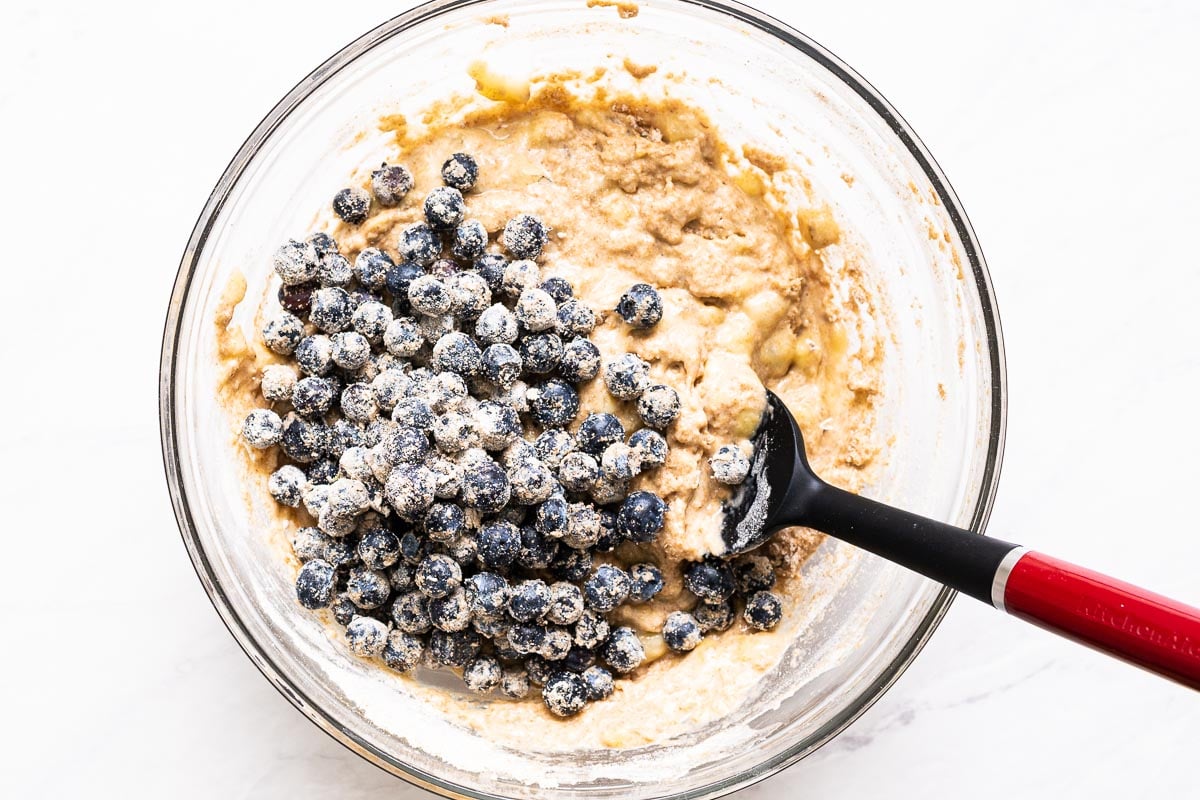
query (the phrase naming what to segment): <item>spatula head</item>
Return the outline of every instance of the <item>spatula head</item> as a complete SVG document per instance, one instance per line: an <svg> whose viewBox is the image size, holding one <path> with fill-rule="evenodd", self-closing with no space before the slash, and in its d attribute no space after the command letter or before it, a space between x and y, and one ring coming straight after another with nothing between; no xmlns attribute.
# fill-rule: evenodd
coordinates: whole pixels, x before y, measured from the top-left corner
<svg viewBox="0 0 1200 800"><path fill-rule="evenodd" d="M723 516L722 536L728 555L749 551L763 544L778 530L796 522L783 520L782 510L794 511L799 498L795 496L795 479L812 476L805 457L802 435L792 415L778 396L768 390L766 408L756 433L751 437L753 452L749 474L735 489L731 498L722 504Z"/></svg>

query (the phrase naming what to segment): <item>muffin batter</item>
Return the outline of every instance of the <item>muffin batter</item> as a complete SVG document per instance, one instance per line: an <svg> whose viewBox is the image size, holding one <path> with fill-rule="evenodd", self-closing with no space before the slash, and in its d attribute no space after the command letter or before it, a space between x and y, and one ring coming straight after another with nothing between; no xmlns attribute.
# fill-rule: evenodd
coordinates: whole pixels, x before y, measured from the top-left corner
<svg viewBox="0 0 1200 800"><path fill-rule="evenodd" d="M517 213L536 213L553 231L540 261L543 276L565 277L582 300L602 313L592 338L606 360L628 350L651 362L651 378L679 391L683 412L667 433L671 451L663 468L636 477L632 488L656 491L669 505L665 527L654 544L624 544L610 556L618 563L654 562L663 570L667 586L651 603L619 608L612 620L640 631L648 658L631 680L617 681L615 695L566 721L553 718L537 699L518 702L440 691L413 679L380 671L397 689L421 693L445 713L505 744L549 750L644 745L694 728L734 710L759 677L773 666L796 632L785 623L771 632L753 632L739 620L727 632L708 635L697 649L683 657L669 651L658 634L666 615L695 601L681 586L680 563L721 551L719 513L728 488L710 479L705 461L723 444L745 439L754 431L764 406L764 385L788 402L804 432L810 460L819 475L853 491L866 482L877 445L871 438L882 348L875 333L871 292L851 262L834 271L821 251L838 244L841 235L829 211L800 205L806 186L803 175L771 153L727 148L701 111L675 104L631 98L579 100L553 84L530 96L464 108L414 141L398 136L398 152L389 160L412 169L417 188L398 208L378 209L360 226L337 224L331 232L349 256L370 245L393 253L398 231L421 218L420 198L439 183L438 167L451 152L470 152L479 162L480 179L469 199L469 216L481 220L493 239ZM228 329L228 309L242 299L235 285L218 325L227 373L221 392L236 417L256 404L255 376L276 357ZM797 528L778 535L768 547L777 560L784 603L797 602L799 567L823 537ZM623 291L638 281L659 287L664 305L663 322L645 332L628 327L612 311ZM580 390L583 410L614 412L631 431L637 422L630 405L616 403L598 378ZM269 471L273 460L254 453L254 470ZM385 123L403 132L404 121L391 116Z"/></svg>

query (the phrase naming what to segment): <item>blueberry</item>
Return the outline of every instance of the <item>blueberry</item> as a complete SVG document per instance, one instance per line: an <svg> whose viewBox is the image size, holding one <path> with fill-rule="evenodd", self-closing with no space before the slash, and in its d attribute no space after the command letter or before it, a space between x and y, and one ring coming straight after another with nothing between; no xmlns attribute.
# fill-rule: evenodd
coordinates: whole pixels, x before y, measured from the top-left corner
<svg viewBox="0 0 1200 800"><path fill-rule="evenodd" d="M331 459L322 459L311 464L307 469L305 476L307 482L313 484L332 484L337 478L340 469L339 464Z"/></svg>
<svg viewBox="0 0 1200 800"><path fill-rule="evenodd" d="M396 267L389 255L374 247L363 249L356 257L353 268L354 274L360 284L368 290L377 291L383 289L387 284L388 274Z"/></svg>
<svg viewBox="0 0 1200 800"><path fill-rule="evenodd" d="M591 489L600 475L600 467L598 461L593 456L583 452L574 451L563 457L558 469L558 477L560 482L568 491L579 492L585 492Z"/></svg>
<svg viewBox="0 0 1200 800"><path fill-rule="evenodd" d="M546 628L542 625L535 623L516 623L511 626L508 634L509 644L519 655L527 655L538 653L544 645L546 634Z"/></svg>
<svg viewBox="0 0 1200 800"><path fill-rule="evenodd" d="M431 367L440 371L449 371L466 376L478 374L482 366L482 356L479 346L466 334L459 332L453 332L441 337L434 346L432 352Z"/></svg>
<svg viewBox="0 0 1200 800"><path fill-rule="evenodd" d="M505 668L501 679L500 688L501 694L511 699L522 699L528 695L530 688L530 683L528 675L524 669L516 668Z"/></svg>
<svg viewBox="0 0 1200 800"><path fill-rule="evenodd" d="M389 599L391 592L390 580L383 572L363 567L356 567L351 570L347 580L346 593L358 608L369 610L380 607Z"/></svg>
<svg viewBox="0 0 1200 800"><path fill-rule="evenodd" d="M414 588L414 577L415 569L410 565L400 560L389 572L389 579L395 592L408 592Z"/></svg>
<svg viewBox="0 0 1200 800"><path fill-rule="evenodd" d="M572 645L572 637L565 627L559 626L548 626L539 655L548 661L555 662L560 662L569 655Z"/></svg>
<svg viewBox="0 0 1200 800"><path fill-rule="evenodd" d="M731 626L735 616L735 612L732 605L727 601L702 601L693 608L692 613L702 632L707 633L724 631Z"/></svg>
<svg viewBox="0 0 1200 800"><path fill-rule="evenodd" d="M501 292L514 298L519 296L524 290L536 287L540 281L540 271L536 263L530 260L519 260L510 262L505 266L500 285Z"/></svg>
<svg viewBox="0 0 1200 800"><path fill-rule="evenodd" d="M757 592L769 590L775 586L776 578L774 568L768 558L762 555L748 554L740 557L732 563L732 572L736 591L740 594L748 596Z"/></svg>
<svg viewBox="0 0 1200 800"><path fill-rule="evenodd" d="M355 274L348 259L336 251L321 257L318 266L317 275L319 283L323 286L336 286L343 287L349 284L353 279Z"/></svg>
<svg viewBox="0 0 1200 800"><path fill-rule="evenodd" d="M583 593L577 585L563 581L553 583L549 588L549 606L546 613L547 620L558 625L568 625L575 624L581 617L584 610L584 598Z"/></svg>
<svg viewBox="0 0 1200 800"><path fill-rule="evenodd" d="M630 589L629 600L637 602L647 602L661 592L664 586L664 580L661 570L654 565L646 563L632 565L629 570L630 580Z"/></svg>
<svg viewBox="0 0 1200 800"><path fill-rule="evenodd" d="M556 671L548 678L542 691L543 700L547 708L555 715L561 717L573 716L586 706L589 696L588 685L578 674L568 671Z"/></svg>
<svg viewBox="0 0 1200 800"><path fill-rule="evenodd" d="M632 286L624 293L617 304L616 311L624 320L628 324L635 328L646 329L653 327L661 320L663 313L662 300L657 291L648 284L640 283Z"/></svg>
<svg viewBox="0 0 1200 800"><path fill-rule="evenodd" d="M477 632L469 627L461 631L449 632L434 629L430 637L429 648L431 656L435 663L455 667L463 667L478 655L482 645L482 639Z"/></svg>
<svg viewBox="0 0 1200 800"><path fill-rule="evenodd" d="M345 331L335 334L332 338L332 349L331 356L334 364L343 369L350 371L355 371L366 365L371 355L371 349L369 341L360 333L353 331Z"/></svg>
<svg viewBox="0 0 1200 800"><path fill-rule="evenodd" d="M393 320L393 312L389 307L378 301L367 301L357 306L351 317L351 325L355 331L369 341L376 343L381 340L388 326Z"/></svg>
<svg viewBox="0 0 1200 800"><path fill-rule="evenodd" d="M714 561L695 563L684 572L684 585L687 590L703 600L712 602L727 600L733 593L735 588L733 574L725 563Z"/></svg>
<svg viewBox="0 0 1200 800"><path fill-rule="evenodd" d="M605 384L610 394L619 399L624 399L628 400L637 398L649 384L649 365L633 353L626 353L604 365L604 378Z"/></svg>
<svg viewBox="0 0 1200 800"><path fill-rule="evenodd" d="M414 634L418 634L428 632L432 626L429 610L429 598L424 594L418 591L412 591L401 595L394 601L391 611L391 617L397 629Z"/></svg>
<svg viewBox="0 0 1200 800"><path fill-rule="evenodd" d="M744 481L750 471L750 461L736 445L724 445L719 448L714 456L708 460L713 479L721 483L735 485Z"/></svg>
<svg viewBox="0 0 1200 800"><path fill-rule="evenodd" d="M495 253L486 253L475 260L474 267L484 279L493 293L501 291L503 276L509 261L503 256Z"/></svg>
<svg viewBox="0 0 1200 800"><path fill-rule="evenodd" d="M499 686L503 675L501 665L496 659L489 656L482 656L474 659L467 664L463 671L463 680L468 689L475 693L484 694L489 693Z"/></svg>
<svg viewBox="0 0 1200 800"><path fill-rule="evenodd" d="M611 552L621 543L622 537L616 529L616 513L609 509L601 509L599 513L600 527L600 534L593 549L598 552Z"/></svg>
<svg viewBox="0 0 1200 800"><path fill-rule="evenodd" d="M333 597L335 577L335 567L323 559L311 559L304 564L300 571L296 580L296 593L298 601L308 609L319 609L329 605Z"/></svg>
<svg viewBox="0 0 1200 800"><path fill-rule="evenodd" d="M569 282L560 277L553 276L545 279L541 284L539 288L544 291L552 297L556 304L561 304L573 298L573 290Z"/></svg>
<svg viewBox="0 0 1200 800"><path fill-rule="evenodd" d="M451 556L461 566L467 567L476 563L478 555L478 546L476 538L469 531L453 539L444 545L446 554Z"/></svg>
<svg viewBox="0 0 1200 800"><path fill-rule="evenodd" d="M273 267L284 286L294 286L309 283L316 279L319 266L319 256L312 243L289 240L277 249L272 258Z"/></svg>
<svg viewBox="0 0 1200 800"><path fill-rule="evenodd" d="M442 180L448 186L466 192L473 188L478 178L478 164L473 157L465 153L455 153L442 165L441 172Z"/></svg>
<svg viewBox="0 0 1200 800"><path fill-rule="evenodd" d="M558 366L559 374L563 379L572 383L579 383L590 380L599 373L600 365L600 353L597 347L587 339L576 338L565 345Z"/></svg>
<svg viewBox="0 0 1200 800"><path fill-rule="evenodd" d="M422 528L426 536L433 541L442 542L449 542L466 531L465 516L461 507L452 503L434 503L426 513L422 523Z"/></svg>
<svg viewBox="0 0 1200 800"><path fill-rule="evenodd" d="M592 556L588 551L575 549L568 547L561 547L555 560L551 565L551 573L560 580L577 582L583 580L591 569L592 563Z"/></svg>
<svg viewBox="0 0 1200 800"><path fill-rule="evenodd" d="M262 330L262 338L268 348L281 355L291 355L304 336L304 324L295 314L284 311L267 323ZM306 313L310 300L306 300L303 307Z"/></svg>
<svg viewBox="0 0 1200 800"><path fill-rule="evenodd" d="M510 522L494 521L483 526L477 536L479 562L484 566L491 569L503 569L512 564L517 555L521 545L520 530Z"/></svg>
<svg viewBox="0 0 1200 800"><path fill-rule="evenodd" d="M499 575L488 572L479 572L464 580L464 589L469 608L476 617L495 618L502 615L507 608L510 592L510 588L506 579Z"/></svg>
<svg viewBox="0 0 1200 800"><path fill-rule="evenodd" d="M468 388L463 377L454 372L442 371L434 375L424 387L423 393L433 411L440 413L457 408L460 402L468 396Z"/></svg>
<svg viewBox="0 0 1200 800"><path fill-rule="evenodd" d="M557 319L556 329L560 336L565 338L576 337L585 337L594 329L596 322L596 315L592 309L576 299L569 299L559 304L556 315Z"/></svg>
<svg viewBox="0 0 1200 800"><path fill-rule="evenodd" d="M517 318L503 304L495 304L484 310L476 321L475 326L476 337L483 344L494 344L498 343L511 344L516 341L518 334Z"/></svg>
<svg viewBox="0 0 1200 800"><path fill-rule="evenodd" d="M622 674L630 672L637 668L645 659L645 652L642 644L635 631L628 627L619 627L614 629L603 646L601 656L611 668Z"/></svg>
<svg viewBox="0 0 1200 800"><path fill-rule="evenodd" d="M544 686L556 670L556 666L551 664L545 659L539 655L533 655L525 660L525 669L531 683L538 686Z"/></svg>
<svg viewBox="0 0 1200 800"><path fill-rule="evenodd" d="M614 682L612 674L601 666L591 666L582 672L581 677L587 689L589 700L598 701L606 699L614 693Z"/></svg>
<svg viewBox="0 0 1200 800"><path fill-rule="evenodd" d="M491 292L483 277L473 272L461 272L444 279L451 301L449 313L456 318L463 321L476 320L491 304Z"/></svg>
<svg viewBox="0 0 1200 800"><path fill-rule="evenodd" d="M553 469L557 469L564 456L573 450L575 443L574 437L567 431L561 428L551 428L544 431L536 437L533 444L535 454L544 464Z"/></svg>
<svg viewBox="0 0 1200 800"><path fill-rule="evenodd" d="M439 455L435 455L426 460L426 467L430 472L434 479L435 497L442 499L451 499L457 497L461 488L462 470L457 464Z"/></svg>
<svg viewBox="0 0 1200 800"><path fill-rule="evenodd" d="M576 646L572 646L569 650L566 656L562 661L561 666L570 671L578 673L582 673L596 663L597 656L594 650L587 649Z"/></svg>
<svg viewBox="0 0 1200 800"><path fill-rule="evenodd" d="M414 180L410 171L402 165L390 165L384 162L379 169L373 171L371 175L371 186L375 199L381 206L392 207L399 205L414 185Z"/></svg>
<svg viewBox="0 0 1200 800"><path fill-rule="evenodd" d="M381 570L393 566L400 559L400 547L399 538L392 532L384 528L378 528L364 534L360 539L357 548L358 557L367 568L374 570Z"/></svg>
<svg viewBox="0 0 1200 800"><path fill-rule="evenodd" d="M294 387L292 397L292 405L297 413L306 417L315 417L325 415L332 407L334 396L334 390L331 382L319 377L310 376L299 380Z"/></svg>
<svg viewBox="0 0 1200 800"><path fill-rule="evenodd" d="M488 450L503 450L521 436L521 426L519 416L511 407L491 401L482 401L475 412L474 417L480 436L481 446Z"/></svg>
<svg viewBox="0 0 1200 800"><path fill-rule="evenodd" d="M411 309L408 299L408 290L412 282L426 274L425 268L413 261L404 260L388 269L385 279L387 289L392 294L393 302L393 311L398 314L407 314Z"/></svg>
<svg viewBox="0 0 1200 800"><path fill-rule="evenodd" d="M668 446L664 437L658 432L648 428L636 430L629 438L629 444L639 463L639 470L661 466L665 463L668 450Z"/></svg>
<svg viewBox="0 0 1200 800"><path fill-rule="evenodd" d="M508 221L503 231L503 241L505 248L517 259L537 259L548 240L548 230L544 223L537 217L529 214L522 214Z"/></svg>
<svg viewBox="0 0 1200 800"><path fill-rule="evenodd" d="M582 590L588 607L603 613L614 609L627 599L630 591L630 580L628 574L618 567L602 563L587 580Z"/></svg>
<svg viewBox="0 0 1200 800"><path fill-rule="evenodd" d="M361 447L363 443L363 433L358 427L344 419L338 419L330 426L329 433L325 443L326 452L331 456L340 458L347 448Z"/></svg>
<svg viewBox="0 0 1200 800"><path fill-rule="evenodd" d="M589 413L580 425L575 437L579 447L583 452L596 456L600 456L611 443L623 441L625 434L624 429L617 417L609 413Z"/></svg>
<svg viewBox="0 0 1200 800"><path fill-rule="evenodd" d="M472 615L465 592L460 588L443 597L430 599L429 609L431 621L435 627L441 630L451 632L464 630L470 623Z"/></svg>
<svg viewBox="0 0 1200 800"><path fill-rule="evenodd" d="M398 424L425 430L432 428L435 418L435 414L425 400L415 397L409 397L396 402L392 412L392 420Z"/></svg>
<svg viewBox="0 0 1200 800"><path fill-rule="evenodd" d="M276 412L266 409L255 409L249 413L243 422L241 430L242 436L248 444L257 449L264 449L279 443L284 437L284 423Z"/></svg>
<svg viewBox="0 0 1200 800"><path fill-rule="evenodd" d="M465 505L477 509L483 513L496 513L506 505L511 497L511 487L507 474L498 464L489 460L470 470L465 471L462 480L462 498Z"/></svg>
<svg viewBox="0 0 1200 800"><path fill-rule="evenodd" d="M321 558L336 568L348 567L358 562L356 547L354 542L348 538L338 539L329 539Z"/></svg>
<svg viewBox="0 0 1200 800"><path fill-rule="evenodd" d="M431 598L441 598L450 594L461 585L462 579L461 569L455 561L446 555L433 554L425 557L417 566L414 576L415 583L420 591Z"/></svg>
<svg viewBox="0 0 1200 800"><path fill-rule="evenodd" d="M389 668L399 672L407 672L420 664L425 652L425 646L422 639L411 633L400 630L393 630L388 634L385 646L381 655L384 662Z"/></svg>
<svg viewBox="0 0 1200 800"><path fill-rule="evenodd" d="M577 391L569 384L561 380L554 378L529 388L527 395L530 409L538 423L545 428L563 428L572 422L578 414L580 407L580 399Z"/></svg>
<svg viewBox="0 0 1200 800"><path fill-rule="evenodd" d="M332 207L335 214L346 223L356 225L365 220L370 208L371 197L369 193L359 187L343 188L335 194L332 203Z"/></svg>
<svg viewBox="0 0 1200 800"><path fill-rule="evenodd" d="M555 333L541 333L525 336L520 343L519 348L524 370L529 373L542 374L553 371L558 365L562 357L563 347L561 340Z"/></svg>
<svg viewBox="0 0 1200 800"><path fill-rule="evenodd" d="M309 319L319 328L327 333L335 333L344 330L349 326L353 310L348 293L339 287L320 288L312 294Z"/></svg>
<svg viewBox="0 0 1200 800"><path fill-rule="evenodd" d="M555 327L557 318L557 308L554 299L546 292L539 288L525 288L520 294L514 308L514 313L519 323L526 331L544 331Z"/></svg>
<svg viewBox="0 0 1200 800"><path fill-rule="evenodd" d="M435 230L427 224L417 223L404 228L401 232L397 244L397 248L403 258L418 265L427 266L438 258L442 249L440 240ZM389 289L391 283L389 279Z"/></svg>
<svg viewBox="0 0 1200 800"><path fill-rule="evenodd" d="M293 536L292 542L293 552L302 563L322 558L326 546L331 539L314 527L300 527Z"/></svg>
<svg viewBox="0 0 1200 800"><path fill-rule="evenodd" d="M549 610L551 602L551 595L549 587L543 581L534 579L523 581L514 585L511 591L507 608L511 617L519 622L532 622L541 619Z"/></svg>
<svg viewBox="0 0 1200 800"><path fill-rule="evenodd" d="M464 200L461 191L451 186L442 186L434 189L427 195L423 205L425 217L430 226L436 229L448 229L453 228L463 221L465 210Z"/></svg>
<svg viewBox="0 0 1200 800"><path fill-rule="evenodd" d="M420 350L423 344L423 340L416 322L410 318L402 317L393 320L386 329L383 336L383 342L389 353L395 356L406 358L413 356Z"/></svg>
<svg viewBox="0 0 1200 800"><path fill-rule="evenodd" d="M423 466L411 464L400 464L391 471L384 486L384 495L394 511L403 519L412 520L418 519L434 500L435 485L432 473Z"/></svg>
<svg viewBox="0 0 1200 800"><path fill-rule="evenodd" d="M508 636L512 623L504 615L480 617L473 609L472 626L484 638L493 640L493 651L497 656L506 660L516 660L521 655L512 650L508 642Z"/></svg>
<svg viewBox="0 0 1200 800"><path fill-rule="evenodd" d="M600 531L599 514L594 507L586 503L570 503L567 509L567 525L562 536L564 543L573 548L581 550L593 547L598 540Z"/></svg>
<svg viewBox="0 0 1200 800"><path fill-rule="evenodd" d="M569 513L566 501L561 497L551 497L540 505L534 516L534 528L542 535L557 539L565 534L569 519Z"/></svg>
<svg viewBox="0 0 1200 800"><path fill-rule="evenodd" d="M515 561L522 567L532 570L547 569L553 562L558 550L558 543L542 534L532 526L524 526L520 529L521 537L521 546Z"/></svg>
<svg viewBox="0 0 1200 800"><path fill-rule="evenodd" d="M693 650L699 644L703 637L701 626L691 614L680 611L674 611L666 618L661 631L664 640L668 647L677 652L685 652Z"/></svg>
<svg viewBox="0 0 1200 800"><path fill-rule="evenodd" d="M637 474L640 460L636 458L631 448L622 442L614 442L607 447L601 457L600 461L602 477L610 482L627 482Z"/></svg>
<svg viewBox="0 0 1200 800"><path fill-rule="evenodd" d="M780 621L782 617L782 602L779 596L769 591L758 591L749 597L746 602L743 617L746 623L757 630L764 631L774 628Z"/></svg>
<svg viewBox="0 0 1200 800"><path fill-rule="evenodd" d="M336 596L330 604L329 609L336 623L344 627L348 625L354 618L362 613L360 609L356 606L346 594L343 593Z"/></svg>
<svg viewBox="0 0 1200 800"><path fill-rule="evenodd" d="M511 386L520 376L523 361L517 350L508 344L499 343L489 345L481 354L481 369L484 377L501 387Z"/></svg>
<svg viewBox="0 0 1200 800"><path fill-rule="evenodd" d="M435 316L444 315L450 309L451 301L451 296L444 283L433 275L424 275L417 278L410 283L408 290L408 298L413 309L427 316Z"/></svg>
<svg viewBox="0 0 1200 800"><path fill-rule="evenodd" d="M663 526L666 509L665 503L654 492L638 491L629 495L622 503L617 513L617 530L631 541L641 543L653 541Z"/></svg>
<svg viewBox="0 0 1200 800"><path fill-rule="evenodd" d="M593 649L598 647L610 637L610 626L604 616L597 612L590 609L584 609L575 625L574 634L574 641L576 646L587 649Z"/></svg>
<svg viewBox="0 0 1200 800"><path fill-rule="evenodd" d="M432 433L439 450L445 453L457 453L479 445L479 434L472 417L458 412L448 412L435 418Z"/></svg>
<svg viewBox="0 0 1200 800"><path fill-rule="evenodd" d="M413 531L409 530L395 531L400 535L401 557L405 563L412 565L414 569L414 581L415 579L415 567L429 552L428 544L417 537ZM396 518L390 518L394 527L396 524Z"/></svg>
<svg viewBox="0 0 1200 800"><path fill-rule="evenodd" d="M330 234L323 232L314 232L307 237L305 241L312 249L319 260L338 253L338 246L336 241Z"/></svg>
<svg viewBox="0 0 1200 800"><path fill-rule="evenodd" d="M388 429L382 436L377 448L379 453L387 463L394 466L401 464L421 464L427 458L430 448L427 434L420 429L400 424L396 424Z"/></svg>
<svg viewBox="0 0 1200 800"><path fill-rule="evenodd" d="M362 658L368 658L380 656L386 647L389 632L387 626L382 622L371 617L360 616L352 619L346 628L345 634L348 647L353 654Z"/></svg>
<svg viewBox="0 0 1200 800"><path fill-rule="evenodd" d="M638 398L636 406L638 414L644 424L652 428L663 429L670 425L680 415L681 405L679 395L675 390L665 385L655 384L647 387Z"/></svg>
<svg viewBox="0 0 1200 800"><path fill-rule="evenodd" d="M343 390L339 401L339 405L345 418L354 422L365 424L376 418L379 408L372 385L364 383L352 383Z"/></svg>

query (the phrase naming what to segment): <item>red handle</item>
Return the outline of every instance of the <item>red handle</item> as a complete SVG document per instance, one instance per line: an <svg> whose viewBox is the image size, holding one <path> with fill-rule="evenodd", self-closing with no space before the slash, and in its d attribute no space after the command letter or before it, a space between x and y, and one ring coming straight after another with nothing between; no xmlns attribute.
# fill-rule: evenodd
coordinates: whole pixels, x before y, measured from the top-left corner
<svg viewBox="0 0 1200 800"><path fill-rule="evenodd" d="M1200 689L1200 610L1112 578L1036 552L1024 552L1016 561L1001 588L1005 610L1018 617L1177 681L1194 689Z"/></svg>

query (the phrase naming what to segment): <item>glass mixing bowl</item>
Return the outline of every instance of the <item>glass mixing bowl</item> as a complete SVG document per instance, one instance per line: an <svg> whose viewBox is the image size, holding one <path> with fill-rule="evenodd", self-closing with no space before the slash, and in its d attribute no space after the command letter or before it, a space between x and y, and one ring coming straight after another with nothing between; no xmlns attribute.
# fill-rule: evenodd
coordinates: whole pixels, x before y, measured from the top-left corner
<svg viewBox="0 0 1200 800"><path fill-rule="evenodd" d="M805 36L744 6L712 0L660 0L590 7L582 0L454 0L423 5L364 35L316 69L276 106L243 145L211 194L184 253L166 323L160 377L162 442L169 487L183 537L201 580L232 634L266 677L312 721L352 750L401 777L447 795L481 797L711 797L745 786L799 760L845 728L892 684L930 636L952 600L952 591L831 540L806 564L804 584L811 597L792 647L734 714L691 732L648 747L567 754L508 749L450 723L407 695L382 670L351 658L293 599L294 567L286 563L270 530L270 501L247 491L228 413L217 400L216 314L223 290L238 271L247 277L250 298L260 296L270 277L270 255L277 243L306 229L349 173L387 157L388 136L375 125L381 114L421 110L439 98L475 89L467 70L480 58L501 73L590 71L603 64L618 72L622 59L660 67L643 88L672 73L671 94L707 109L728 142L754 142L805 166L815 196L828 204L846 232L842 246L859 251L883 302L888 333L880 432L886 454L871 496L981 532L990 512L1001 457L1005 410L1003 356L999 324L984 262L962 208L933 160L898 114L859 76ZM254 336L252 310L241 308L232 324Z"/></svg>

